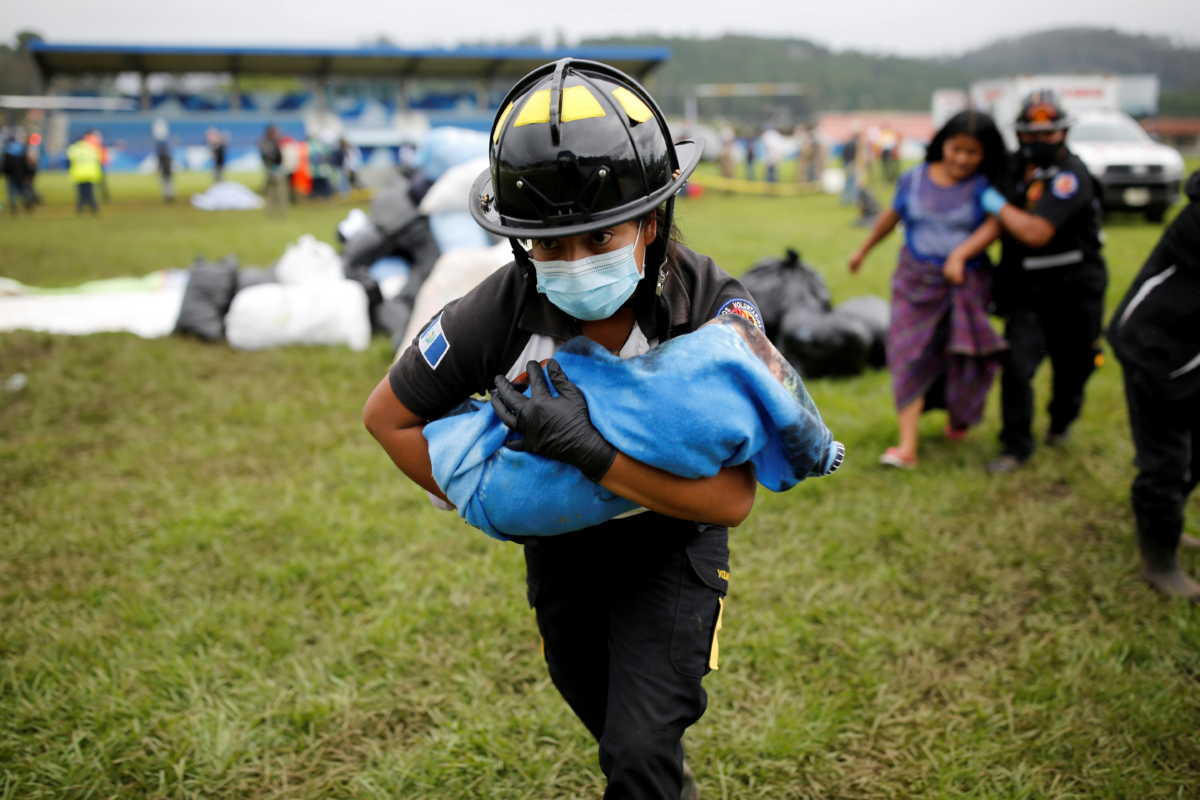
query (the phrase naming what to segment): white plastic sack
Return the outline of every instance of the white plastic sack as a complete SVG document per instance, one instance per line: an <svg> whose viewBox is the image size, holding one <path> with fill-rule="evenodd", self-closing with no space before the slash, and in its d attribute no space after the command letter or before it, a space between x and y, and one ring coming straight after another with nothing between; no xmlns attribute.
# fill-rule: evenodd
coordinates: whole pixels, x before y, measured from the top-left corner
<svg viewBox="0 0 1200 800"><path fill-rule="evenodd" d="M442 212L428 217L431 233L441 254L460 249L484 249L491 244L486 232L475 221L467 210L457 212Z"/></svg>
<svg viewBox="0 0 1200 800"><path fill-rule="evenodd" d="M489 139L487 133L468 129L447 126L432 129L426 135L418 151L417 164L428 178L435 181L451 168L471 160L487 156Z"/></svg>
<svg viewBox="0 0 1200 800"><path fill-rule="evenodd" d="M820 182L822 190L825 194L834 195L840 194L845 184L846 176L844 170L838 167L827 167L823 171L820 177Z"/></svg>
<svg viewBox="0 0 1200 800"><path fill-rule="evenodd" d="M243 184L231 181L225 181L215 184L206 191L191 198L191 202L193 206L202 210L248 210L262 208L264 204L264 200Z"/></svg>
<svg viewBox="0 0 1200 800"><path fill-rule="evenodd" d="M371 222L369 218L365 212L358 208L353 208L348 214L337 226L337 230L342 239L348 241L358 232L370 226Z"/></svg>
<svg viewBox="0 0 1200 800"><path fill-rule="evenodd" d="M332 246L317 239L306 233L294 244L288 247L276 265L276 276L280 283L295 284L317 282L340 281L344 276L340 258Z"/></svg>
<svg viewBox="0 0 1200 800"><path fill-rule="evenodd" d="M225 332L230 345L238 349L256 350L289 345L344 345L354 350L364 350L368 346L371 332L366 293L359 282L343 279L338 281L292 284L274 283L252 286L237 293L225 318Z"/></svg>
<svg viewBox="0 0 1200 800"><path fill-rule="evenodd" d="M422 214L429 216L443 212L468 212L468 194L472 184L477 177L488 168L488 158L483 157L471 160L447 170L430 188L420 203L419 209Z"/></svg>
<svg viewBox="0 0 1200 800"><path fill-rule="evenodd" d="M432 317L448 303L466 294L500 267L513 259L511 246L506 242L489 248L461 249L446 253L440 257L418 293L406 328L401 347L406 347Z"/></svg>

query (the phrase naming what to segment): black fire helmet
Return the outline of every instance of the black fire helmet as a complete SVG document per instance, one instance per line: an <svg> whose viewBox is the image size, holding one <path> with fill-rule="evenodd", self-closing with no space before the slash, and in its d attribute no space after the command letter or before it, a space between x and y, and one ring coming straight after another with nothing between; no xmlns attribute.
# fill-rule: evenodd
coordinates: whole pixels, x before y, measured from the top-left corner
<svg viewBox="0 0 1200 800"><path fill-rule="evenodd" d="M489 232L516 240L570 236L642 217L671 200L700 160L701 146L692 140L673 144L664 116L647 91L622 71L600 62L567 58L538 67L522 78L505 96L491 130L488 170L475 180L468 203L473 219Z"/></svg>
<svg viewBox="0 0 1200 800"><path fill-rule="evenodd" d="M1024 98L1014 126L1017 133L1031 133L1064 130L1068 129L1073 122L1054 91L1047 89L1040 89L1030 93Z"/></svg>

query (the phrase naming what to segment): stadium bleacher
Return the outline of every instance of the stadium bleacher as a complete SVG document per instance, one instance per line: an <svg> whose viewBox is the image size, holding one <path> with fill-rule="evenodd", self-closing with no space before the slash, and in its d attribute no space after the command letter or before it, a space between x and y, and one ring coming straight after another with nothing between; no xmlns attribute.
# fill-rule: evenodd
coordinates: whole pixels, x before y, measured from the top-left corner
<svg viewBox="0 0 1200 800"><path fill-rule="evenodd" d="M284 75L299 79L312 89L300 91L222 92L165 92L124 96L133 111L59 111L59 141L48 139L46 167L63 167L65 146L90 129L98 129L111 149L110 170L153 170L155 149L152 128L157 118L167 121L176 168L205 169L212 163L206 143L206 132L214 127L226 136L226 169L259 169L257 142L268 124L275 124L286 137L346 138L364 159L396 158L400 148L428 129L449 126L487 131L508 84L534 66L566 56L604 60L641 78L670 56L669 49L650 47L607 47L552 50L524 47L465 47L449 49L406 49L388 46L346 48L226 47L108 44L65 44L37 42L29 48L45 77L127 74L163 74ZM94 91L76 96L99 96Z"/></svg>

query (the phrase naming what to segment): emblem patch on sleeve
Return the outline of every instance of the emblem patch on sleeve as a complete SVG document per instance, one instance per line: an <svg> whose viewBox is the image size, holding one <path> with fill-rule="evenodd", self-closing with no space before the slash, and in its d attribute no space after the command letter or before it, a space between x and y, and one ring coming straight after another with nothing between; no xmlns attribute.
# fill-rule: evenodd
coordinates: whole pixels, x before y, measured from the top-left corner
<svg viewBox="0 0 1200 800"><path fill-rule="evenodd" d="M1055 197L1065 200L1070 198L1075 195L1079 187L1079 181L1075 174L1071 172L1062 172L1053 178L1052 189L1052 193Z"/></svg>
<svg viewBox="0 0 1200 800"><path fill-rule="evenodd" d="M752 323L761 330L765 330L764 323L760 311L752 301L742 298L735 298L727 301L717 311L716 317L728 314L733 314L742 317Z"/></svg>
<svg viewBox="0 0 1200 800"><path fill-rule="evenodd" d="M450 344L443 330L440 312L426 327L419 336L417 343L422 356L426 362L432 369L436 369L450 348Z"/></svg>

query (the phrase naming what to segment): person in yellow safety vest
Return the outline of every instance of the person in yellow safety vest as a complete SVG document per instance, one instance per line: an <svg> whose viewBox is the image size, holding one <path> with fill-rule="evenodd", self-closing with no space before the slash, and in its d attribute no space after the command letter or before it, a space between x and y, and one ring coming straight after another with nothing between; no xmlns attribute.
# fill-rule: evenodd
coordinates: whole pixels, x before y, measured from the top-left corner
<svg viewBox="0 0 1200 800"><path fill-rule="evenodd" d="M89 207L94 215L99 212L95 197L95 186L101 179L101 154L94 132L90 131L68 148L67 153L69 164L69 175L76 188L76 212L81 214L85 207Z"/></svg>

